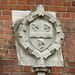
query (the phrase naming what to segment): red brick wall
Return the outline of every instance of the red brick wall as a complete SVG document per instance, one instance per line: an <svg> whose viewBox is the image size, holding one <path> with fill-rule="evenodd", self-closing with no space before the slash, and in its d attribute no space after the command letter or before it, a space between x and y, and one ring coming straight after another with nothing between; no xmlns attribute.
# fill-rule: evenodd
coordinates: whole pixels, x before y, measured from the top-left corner
<svg viewBox="0 0 75 75"><path fill-rule="evenodd" d="M69 0L70 1L60 0L55 0L57 1L53 0L52 1L50 0L0 0L0 75L36 75L36 74L31 72L31 67L19 66L18 66L17 62L17 58L16 53L15 44L13 36L12 22L11 11L14 10L32 10L35 6L40 4L44 5L45 9L46 10L51 11L55 11L57 14L57 18L61 21L62 25L63 31L65 34L65 39L63 40L62 47L64 60L64 64L65 66L63 68L59 67L52 67L51 70L51 74L46 74L49 75L75 75L75 1Z"/></svg>

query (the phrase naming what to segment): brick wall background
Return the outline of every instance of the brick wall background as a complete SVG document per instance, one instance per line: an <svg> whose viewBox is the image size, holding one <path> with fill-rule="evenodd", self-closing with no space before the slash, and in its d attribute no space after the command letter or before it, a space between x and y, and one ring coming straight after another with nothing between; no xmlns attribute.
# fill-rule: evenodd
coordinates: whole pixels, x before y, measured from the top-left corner
<svg viewBox="0 0 75 75"><path fill-rule="evenodd" d="M40 4L44 5L45 9L45 10L50 11L55 11L57 14L57 18L61 21L62 25L63 31L65 34L65 39L63 40L62 47L64 60L64 64L65 66L63 68L59 67L52 67L51 70L51 74L46 74L49 75L75 75L75 0L0 0L0 75L36 75L36 74L31 72L31 67L25 66L18 66L17 61L16 51L15 44L13 36L12 19L11 15L11 11L14 10L32 10L35 6Z"/></svg>

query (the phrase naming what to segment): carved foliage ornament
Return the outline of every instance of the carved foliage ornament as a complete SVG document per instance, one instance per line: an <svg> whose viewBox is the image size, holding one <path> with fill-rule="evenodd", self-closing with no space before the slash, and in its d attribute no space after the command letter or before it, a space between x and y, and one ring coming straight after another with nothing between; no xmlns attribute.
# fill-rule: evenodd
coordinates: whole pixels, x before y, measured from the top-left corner
<svg viewBox="0 0 75 75"><path fill-rule="evenodd" d="M49 13L45 12L43 6L41 5L37 7L36 11L32 12L22 20L14 27L15 39L18 43L23 49L24 50L28 52L28 53L36 56L36 58L40 58L41 56L46 59L47 57L51 55L52 55L57 49L58 51L61 46L62 39L64 38L64 35L61 28L61 23L58 21L60 20L58 20Z"/></svg>

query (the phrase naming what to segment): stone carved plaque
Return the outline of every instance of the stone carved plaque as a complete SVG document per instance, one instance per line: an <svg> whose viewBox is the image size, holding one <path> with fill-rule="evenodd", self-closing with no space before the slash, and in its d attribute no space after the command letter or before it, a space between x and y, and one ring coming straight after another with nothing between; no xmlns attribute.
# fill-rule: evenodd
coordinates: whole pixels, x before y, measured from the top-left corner
<svg viewBox="0 0 75 75"><path fill-rule="evenodd" d="M62 40L64 37L64 35L62 31L61 24L54 16L49 13L45 11L44 10L43 6L41 5L37 7L36 11L32 12L22 19L18 20L15 24L14 29L15 40L17 52L19 63L21 65L37 66L61 66L62 68L63 64L63 60L61 46Z"/></svg>

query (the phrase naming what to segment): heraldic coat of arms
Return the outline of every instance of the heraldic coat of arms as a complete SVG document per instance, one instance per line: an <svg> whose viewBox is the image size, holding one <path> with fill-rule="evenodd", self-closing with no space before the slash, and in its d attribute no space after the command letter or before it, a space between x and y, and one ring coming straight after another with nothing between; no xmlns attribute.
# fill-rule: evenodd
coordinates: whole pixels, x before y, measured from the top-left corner
<svg viewBox="0 0 75 75"><path fill-rule="evenodd" d="M59 20L58 20L52 15L46 11L45 11L43 6L41 5L40 5L35 9L37 10L33 11L23 19L16 23L14 29L15 40L17 47L18 45L17 50L19 50L18 52L20 51L23 50L23 53L25 56L24 52L26 52L30 57L31 59L31 57L34 58L30 60L36 59L35 60L34 63L30 63L33 64L33 66L51 66L50 63L51 62L55 63L52 61L55 60L60 60L58 61L59 62L55 61L61 65L61 53L60 55L61 50L61 46L62 40L64 37L64 33L62 31L61 24ZM57 55L58 53L58 56L54 57L52 56L55 54ZM33 61L31 61L27 63L25 64L27 64L31 62ZM28 58L28 56L25 58L24 59ZM22 52L19 53L20 54ZM19 56L20 58L20 55ZM21 62L21 59L20 60Z"/></svg>

